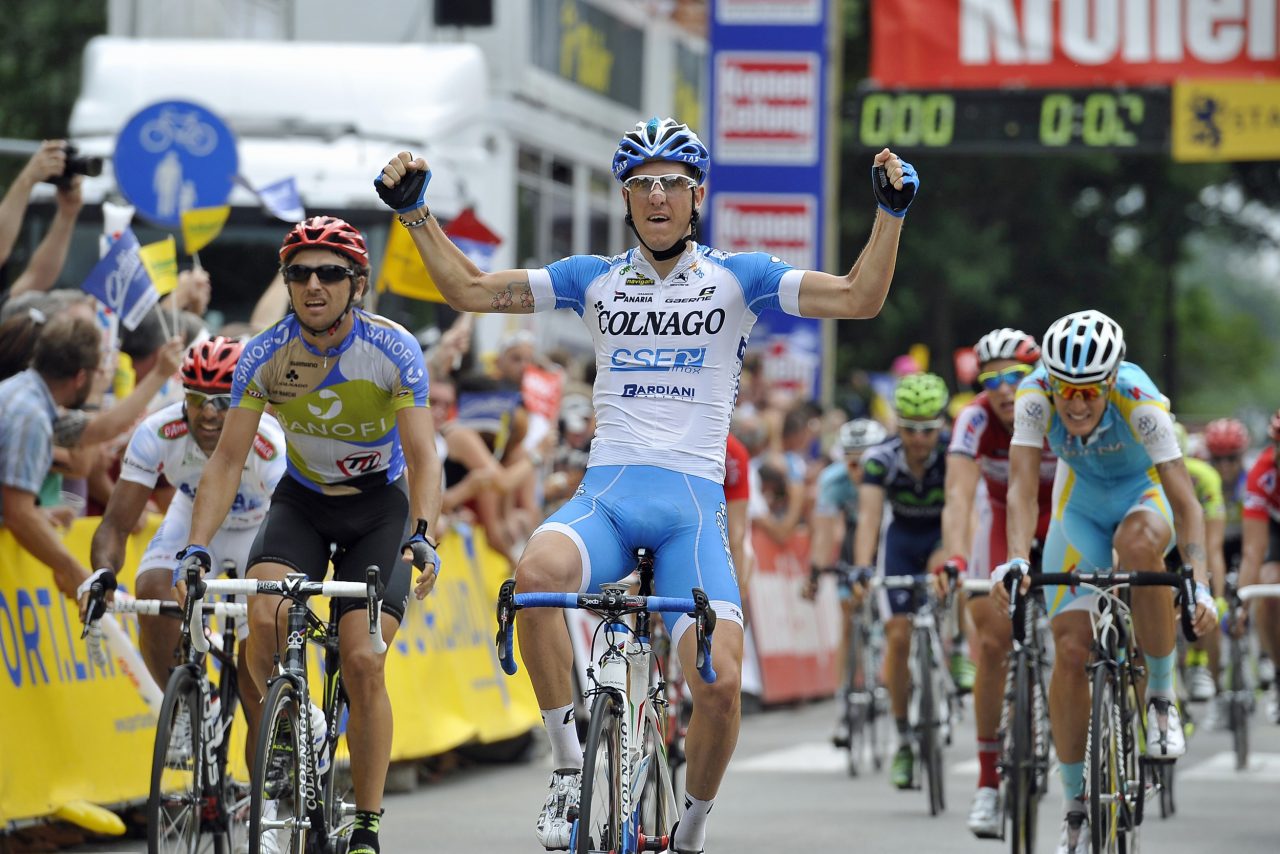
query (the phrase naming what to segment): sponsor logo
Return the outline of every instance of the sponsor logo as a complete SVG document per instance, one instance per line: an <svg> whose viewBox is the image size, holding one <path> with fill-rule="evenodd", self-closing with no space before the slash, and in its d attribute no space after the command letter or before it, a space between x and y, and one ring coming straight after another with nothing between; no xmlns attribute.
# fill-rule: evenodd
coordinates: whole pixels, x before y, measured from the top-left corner
<svg viewBox="0 0 1280 854"><path fill-rule="evenodd" d="M762 251L769 254L774 262L779 257L799 269L813 269L817 262L818 218L818 198L811 194L765 193L732 193L722 192L713 200L716 236L722 248L732 252Z"/></svg>
<svg viewBox="0 0 1280 854"><path fill-rule="evenodd" d="M277 451L274 445L268 440L260 434L255 434L253 442L253 450L264 460L271 461L277 456Z"/></svg>
<svg viewBox="0 0 1280 854"><path fill-rule="evenodd" d="M290 421L283 413L277 412L277 417L284 429L291 434L320 436L324 438L361 439L379 438L386 435L394 426L394 421L384 416L376 421L353 423L342 422L332 423L322 423L298 420Z"/></svg>
<svg viewBox="0 0 1280 854"><path fill-rule="evenodd" d="M342 410L342 402L337 393L330 389L323 389L316 394L317 399L326 402L325 408L308 402L307 409L312 415L323 420L333 420Z"/></svg>
<svg viewBox="0 0 1280 854"><path fill-rule="evenodd" d="M718 162L741 163L748 162L808 165L817 162L819 133L821 64L818 54L803 52L721 51L716 59L718 96L715 149Z"/></svg>
<svg viewBox="0 0 1280 854"><path fill-rule="evenodd" d="M346 476L353 476L370 472L376 470L381 462L382 455L380 451L355 452L336 462L338 467Z"/></svg>
<svg viewBox="0 0 1280 854"><path fill-rule="evenodd" d="M617 336L626 335L675 335L698 336L705 334L715 335L723 328L726 318L724 309L714 309L708 312L697 310L686 312L653 310L645 311L607 311L604 302L596 301L595 306L600 333Z"/></svg>
<svg viewBox="0 0 1280 854"><path fill-rule="evenodd" d="M676 304L700 302L706 301L712 299L715 293L716 289L714 285L702 288L697 297L688 297L668 298L663 301L670 304Z"/></svg>
<svg viewBox="0 0 1280 854"><path fill-rule="evenodd" d="M245 394L253 398L261 400L266 400L266 396L265 393L255 388L250 387L245 389Z"/></svg>
<svg viewBox="0 0 1280 854"><path fill-rule="evenodd" d="M309 368L315 368L320 367L320 363L315 362L295 360L291 360L289 364L291 367L295 366ZM292 378L296 379L296 375Z"/></svg>
<svg viewBox="0 0 1280 854"><path fill-rule="evenodd" d="M696 348L638 348L634 350L620 348L613 351L610 361L611 370L623 372L679 372L698 373L704 365L707 347Z"/></svg>
<svg viewBox="0 0 1280 854"><path fill-rule="evenodd" d="M630 295L622 291L614 291L614 302L645 303L653 303L653 295L646 293L639 293Z"/></svg>
<svg viewBox="0 0 1280 854"><path fill-rule="evenodd" d="M628 383L623 386L623 398L659 398L691 400L696 398L696 390L691 386L661 385L641 385Z"/></svg>
<svg viewBox="0 0 1280 854"><path fill-rule="evenodd" d="M187 435L189 431L189 427L185 419L177 419L161 426L158 431L158 435L162 438L168 440L173 440L181 438Z"/></svg>
<svg viewBox="0 0 1280 854"><path fill-rule="evenodd" d="M416 385L423 379L425 373L421 368L414 367L405 372L404 377L406 384L411 386Z"/></svg>
<svg viewBox="0 0 1280 854"><path fill-rule="evenodd" d="M620 271L620 276L627 276L624 281L625 286L651 286L655 285L655 281L651 278L635 270L629 265ZM635 274L628 276L626 274L630 272Z"/></svg>
<svg viewBox="0 0 1280 854"><path fill-rule="evenodd" d="M291 382L295 382L301 377L297 372L290 368L285 375L287 380Z"/></svg>

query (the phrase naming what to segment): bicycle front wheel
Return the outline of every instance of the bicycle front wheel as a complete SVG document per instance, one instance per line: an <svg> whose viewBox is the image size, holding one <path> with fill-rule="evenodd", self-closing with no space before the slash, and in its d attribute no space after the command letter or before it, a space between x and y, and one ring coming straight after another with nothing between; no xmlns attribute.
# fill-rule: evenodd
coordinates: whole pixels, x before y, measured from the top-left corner
<svg viewBox="0 0 1280 854"><path fill-rule="evenodd" d="M635 809L634 838L637 851L654 850L666 850L671 828L677 818L677 798L667 760L664 736L658 714L652 706L647 706L642 724L642 736L643 754L636 773L641 785L638 804L633 805Z"/></svg>
<svg viewBox="0 0 1280 854"><path fill-rule="evenodd" d="M1246 675L1245 652L1243 639L1232 636L1229 642L1229 662L1230 674L1227 684L1229 694L1228 721L1231 730L1236 771L1242 771L1248 767L1249 753L1249 733L1250 695Z"/></svg>
<svg viewBox="0 0 1280 854"><path fill-rule="evenodd" d="M917 677L919 681L917 722L921 764L926 778L931 816L936 816L945 809L941 748L939 735L941 727L938 682L930 643L926 640L917 644Z"/></svg>
<svg viewBox="0 0 1280 854"><path fill-rule="evenodd" d="M335 850L345 850L345 843L349 838L356 810L350 768L349 751L342 751L344 755L340 757L339 740L345 748L349 705L344 683L339 676L331 688L331 694L325 708L328 730L326 740L320 749L326 753L328 758L328 769L320 781L322 788L326 830Z"/></svg>
<svg viewBox="0 0 1280 854"><path fill-rule="evenodd" d="M1037 762L1035 728L1042 723L1035 717L1034 694L1036 688L1032 659L1023 651L1014 658L1013 695L1013 712L1008 724L1010 728L1008 798L1008 811L1012 819L1012 854L1030 854L1034 851L1038 807L1041 794L1037 784Z"/></svg>
<svg viewBox="0 0 1280 854"><path fill-rule="evenodd" d="M263 705L263 715L258 736L251 779L249 834L249 854L283 853L304 854L310 822L307 806L309 788L311 801L315 799L315 780L302 766L302 757L310 754L303 746L303 715L310 715L294 683L287 678L278 678L270 687Z"/></svg>
<svg viewBox="0 0 1280 854"><path fill-rule="evenodd" d="M183 665L173 671L166 686L156 730L149 795L147 804L148 850L157 853L213 851L213 834L202 836L203 790L207 773L201 729L201 694L198 679L203 678L195 666Z"/></svg>
<svg viewBox="0 0 1280 854"><path fill-rule="evenodd" d="M624 837L624 820L622 815L621 766L623 759L622 748L621 719L624 709L613 693L606 691L597 695L592 705L583 766L578 818L575 822L572 847L575 854L598 854L621 851Z"/></svg>
<svg viewBox="0 0 1280 854"><path fill-rule="evenodd" d="M1119 778L1122 765L1122 749L1114 715L1117 714L1114 685L1109 668L1105 666L1096 666L1092 674L1092 706L1088 736L1087 765L1088 805L1092 850L1096 854L1116 852L1123 816L1123 792Z"/></svg>

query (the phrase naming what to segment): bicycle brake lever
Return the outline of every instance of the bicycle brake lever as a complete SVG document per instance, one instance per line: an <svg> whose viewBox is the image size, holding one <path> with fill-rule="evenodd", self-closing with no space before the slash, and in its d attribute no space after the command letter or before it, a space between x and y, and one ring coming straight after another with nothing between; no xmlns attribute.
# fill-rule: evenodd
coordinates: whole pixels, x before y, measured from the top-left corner
<svg viewBox="0 0 1280 854"><path fill-rule="evenodd" d="M381 621L382 599L384 591L377 565L372 565L366 568L367 605L369 624L369 632L374 652L380 655L387 652L388 647L381 631Z"/></svg>
<svg viewBox="0 0 1280 854"><path fill-rule="evenodd" d="M513 654L513 635L511 627L517 607L514 597L515 579L508 579L501 584L497 604L497 613L498 629L495 640L502 669L508 675L515 675L519 669Z"/></svg>
<svg viewBox="0 0 1280 854"><path fill-rule="evenodd" d="M695 622L697 647L695 663L699 674L705 683L710 684L714 683L717 677L712 661L711 643L717 620L717 615L711 608L707 595L699 588L693 588L692 595L695 605Z"/></svg>

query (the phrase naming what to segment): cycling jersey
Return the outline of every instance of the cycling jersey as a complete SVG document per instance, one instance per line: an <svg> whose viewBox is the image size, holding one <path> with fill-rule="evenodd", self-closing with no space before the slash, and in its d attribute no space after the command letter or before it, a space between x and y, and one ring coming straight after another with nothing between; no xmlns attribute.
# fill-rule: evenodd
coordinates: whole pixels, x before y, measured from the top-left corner
<svg viewBox="0 0 1280 854"><path fill-rule="evenodd" d="M1155 466L1181 457L1171 417L1158 389L1139 366L1123 361L1099 423L1087 438L1070 435L1056 412L1049 389L1047 372L1042 365L1021 382L1017 393L1013 445L1041 448L1047 436L1051 450L1059 456L1059 469L1054 488L1053 513L1043 553L1043 569L1047 572L1111 569L1113 535L1127 514L1139 508L1158 513L1173 531L1172 514ZM1050 617L1067 610L1091 608L1092 594L1065 587L1053 587L1045 590Z"/></svg>
<svg viewBox="0 0 1280 854"><path fill-rule="evenodd" d="M1264 449L1248 472L1243 507L1243 518L1247 519L1264 520L1268 519L1280 524L1280 480L1277 476L1275 452L1275 445L1269 445Z"/></svg>
<svg viewBox="0 0 1280 854"><path fill-rule="evenodd" d="M154 489L161 473L188 501L194 498L208 458L189 434L182 402L169 405L145 418L133 432L123 456L120 479ZM230 530L256 529L266 514L271 494L285 469L285 436L276 419L267 414L261 419L241 476L237 493L222 528ZM176 549L169 556L171 562Z"/></svg>
<svg viewBox="0 0 1280 854"><path fill-rule="evenodd" d="M261 412L270 402L288 438L287 469L291 477L310 489L330 495L350 494L396 481L406 470L398 435L396 413L411 406L427 406L428 382L420 345L408 331L393 321L353 308L353 330L335 347L322 353L307 342L293 313L246 343L235 372L231 404Z"/></svg>
<svg viewBox="0 0 1280 854"><path fill-rule="evenodd" d="M885 499L892 512L884 518L881 546L878 552L878 569L882 575L918 575L927 571L929 558L941 545L941 518L945 497L946 455L944 451L949 440L948 434L943 433L925 465L923 476L918 481L908 467L901 437L895 437L866 451L861 458L863 485L878 486L885 490ZM909 589L882 590L881 605L894 615L909 613L919 607Z"/></svg>
<svg viewBox="0 0 1280 854"><path fill-rule="evenodd" d="M798 295L803 272L765 253L731 254L693 243L663 279L636 248L616 257L573 256L528 273L536 311L570 308L584 318L594 341L597 373L593 394L597 425L588 466L646 463L723 483L725 443L749 333L761 311L771 308L799 316Z"/></svg>
<svg viewBox="0 0 1280 854"><path fill-rule="evenodd" d="M1208 462L1187 456L1184 461L1195 491L1197 499L1203 509L1205 521L1225 520L1226 514L1221 475Z"/></svg>
<svg viewBox="0 0 1280 854"><path fill-rule="evenodd" d="M734 435L729 434L726 447L726 470L724 484L724 489L726 501L747 501L750 496L749 469L750 465L750 456L744 445Z"/></svg>
<svg viewBox="0 0 1280 854"><path fill-rule="evenodd" d="M857 507L857 486L850 477L847 464L841 460L830 464L821 471L818 478L817 495L814 512L818 515L829 516L842 514L848 526L856 525Z"/></svg>

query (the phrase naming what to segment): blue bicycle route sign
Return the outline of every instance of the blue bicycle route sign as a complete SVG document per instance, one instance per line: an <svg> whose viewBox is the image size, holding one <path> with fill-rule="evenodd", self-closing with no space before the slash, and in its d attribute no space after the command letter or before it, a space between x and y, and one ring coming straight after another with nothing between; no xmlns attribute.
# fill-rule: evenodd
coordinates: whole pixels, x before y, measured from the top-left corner
<svg viewBox="0 0 1280 854"><path fill-rule="evenodd" d="M188 209L220 206L227 202L238 170L236 139L225 123L208 109L190 102L174 100L152 104L139 111L126 124L117 137L113 161L117 183L122 193L141 215L156 225L177 229L181 223L181 212Z"/></svg>

